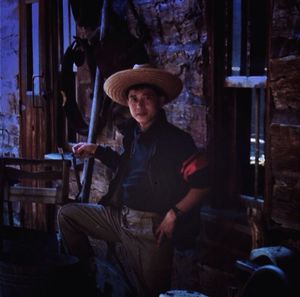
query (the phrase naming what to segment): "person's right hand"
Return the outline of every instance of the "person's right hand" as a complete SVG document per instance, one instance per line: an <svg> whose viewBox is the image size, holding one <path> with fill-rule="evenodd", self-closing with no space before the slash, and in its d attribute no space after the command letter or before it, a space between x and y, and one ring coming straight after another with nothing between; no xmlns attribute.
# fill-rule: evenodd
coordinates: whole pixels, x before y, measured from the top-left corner
<svg viewBox="0 0 300 297"><path fill-rule="evenodd" d="M75 144L72 148L72 150L75 155L75 156L84 157L89 157L94 156L95 152L97 148L97 144L91 143L80 142L80 143Z"/></svg>

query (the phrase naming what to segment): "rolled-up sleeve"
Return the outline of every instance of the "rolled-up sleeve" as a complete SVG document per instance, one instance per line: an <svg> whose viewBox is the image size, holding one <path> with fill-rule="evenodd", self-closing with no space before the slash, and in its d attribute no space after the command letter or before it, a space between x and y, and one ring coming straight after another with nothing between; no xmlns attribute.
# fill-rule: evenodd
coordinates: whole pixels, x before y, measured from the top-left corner
<svg viewBox="0 0 300 297"><path fill-rule="evenodd" d="M207 156L203 153L201 152L197 152L184 161L182 165L181 172L182 175L185 181L189 184L191 188L205 188L209 187L210 182L209 175L209 169Z"/></svg>

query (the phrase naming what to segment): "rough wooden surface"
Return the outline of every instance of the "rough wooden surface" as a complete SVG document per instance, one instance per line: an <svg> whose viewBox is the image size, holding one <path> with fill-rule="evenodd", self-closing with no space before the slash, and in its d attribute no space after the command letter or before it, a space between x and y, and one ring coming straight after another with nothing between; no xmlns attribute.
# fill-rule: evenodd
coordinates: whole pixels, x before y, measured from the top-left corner
<svg viewBox="0 0 300 297"><path fill-rule="evenodd" d="M299 6L296 2L290 1L278 1L274 1L273 12L271 44L271 53L272 57L269 67L269 85L271 93L271 111L270 126L268 127L270 138L270 169L272 194L271 198L272 212L272 219L286 228L290 228L300 230L300 131L300 62L299 31L299 26L295 25L300 21L300 13Z"/></svg>

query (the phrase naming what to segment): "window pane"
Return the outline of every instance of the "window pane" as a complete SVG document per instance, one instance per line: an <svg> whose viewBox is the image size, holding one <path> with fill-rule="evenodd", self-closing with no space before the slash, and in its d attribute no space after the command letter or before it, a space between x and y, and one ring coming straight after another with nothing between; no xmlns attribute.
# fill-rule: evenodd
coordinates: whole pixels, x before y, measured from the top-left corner
<svg viewBox="0 0 300 297"><path fill-rule="evenodd" d="M27 84L26 89L30 94L34 90L34 94L39 94L39 78L32 78L40 74L39 65L40 61L39 60L39 5L37 1L33 3L27 4L26 8L27 36L26 35L27 43Z"/></svg>
<svg viewBox="0 0 300 297"><path fill-rule="evenodd" d="M74 18L72 12L70 8L69 1L67 0L63 0L63 46L64 52L74 39L72 37L76 35L76 26Z"/></svg>
<svg viewBox="0 0 300 297"><path fill-rule="evenodd" d="M232 68L231 66L232 74L233 76L240 75L241 63L241 45L242 35L241 37L242 31L242 17L241 0L233 0L232 15L233 20L232 23Z"/></svg>
<svg viewBox="0 0 300 297"><path fill-rule="evenodd" d="M265 137L264 132L264 114L265 98L265 94L264 89L252 89L252 95L251 128L251 139L250 137L251 145L250 160L250 164L254 164L256 158L260 165L264 165L264 146L265 140L264 142ZM257 156L255 155L257 151Z"/></svg>
<svg viewBox="0 0 300 297"><path fill-rule="evenodd" d="M27 50L26 52L27 56L27 76L26 74L27 81L26 90L28 91L32 91L32 86L33 66L33 55L32 50L33 52L32 45L32 29L31 31L32 25L32 9L31 4L30 4L26 6L26 22L27 34L26 38Z"/></svg>
<svg viewBox="0 0 300 297"><path fill-rule="evenodd" d="M229 0L228 2L230 9L228 16L232 18L227 22L232 24L231 32L229 38L229 45L228 52L230 52L231 61L228 62L231 66L231 70L227 75L242 75L251 76L264 75L266 70L266 64L265 64L267 45L267 10L268 0Z"/></svg>
<svg viewBox="0 0 300 297"><path fill-rule="evenodd" d="M32 42L32 61L33 75L35 76L40 74L39 65L39 14L39 8L38 3L33 3L32 5L31 3L32 9L32 22L31 26ZM34 79L34 92L35 94L39 94L39 79L37 78L38 79Z"/></svg>

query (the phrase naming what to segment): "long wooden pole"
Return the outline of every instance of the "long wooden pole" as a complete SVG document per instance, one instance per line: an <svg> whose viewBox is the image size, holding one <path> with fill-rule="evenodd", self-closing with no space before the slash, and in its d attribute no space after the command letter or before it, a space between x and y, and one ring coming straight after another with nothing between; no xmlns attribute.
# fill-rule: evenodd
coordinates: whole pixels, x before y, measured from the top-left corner
<svg viewBox="0 0 300 297"><path fill-rule="evenodd" d="M99 115L101 108L101 103L103 99L103 90L102 92L103 81L99 68L97 67L96 71L94 89L93 101L92 103L90 123L89 127L88 142L90 143L94 143L96 142L98 122L99 122ZM94 158L89 158L84 161L84 166L82 176L82 182L81 180L82 188L79 196L80 202L88 202L89 200L90 189L92 178L93 169L94 163Z"/></svg>
<svg viewBox="0 0 300 297"><path fill-rule="evenodd" d="M96 142L98 126L99 126L99 117L104 98L103 89L103 85L104 79L98 66L97 66L96 70L94 87L93 96L93 100L91 110L91 115L89 127L88 139L87 141L91 143L95 143ZM92 176L94 164L94 158L90 158L84 161L84 165L82 177L82 188L79 196L79 200L86 203L89 202L90 189L92 180ZM104 0L102 8L101 18L100 37L100 42L105 36L107 25L107 13L108 1Z"/></svg>

